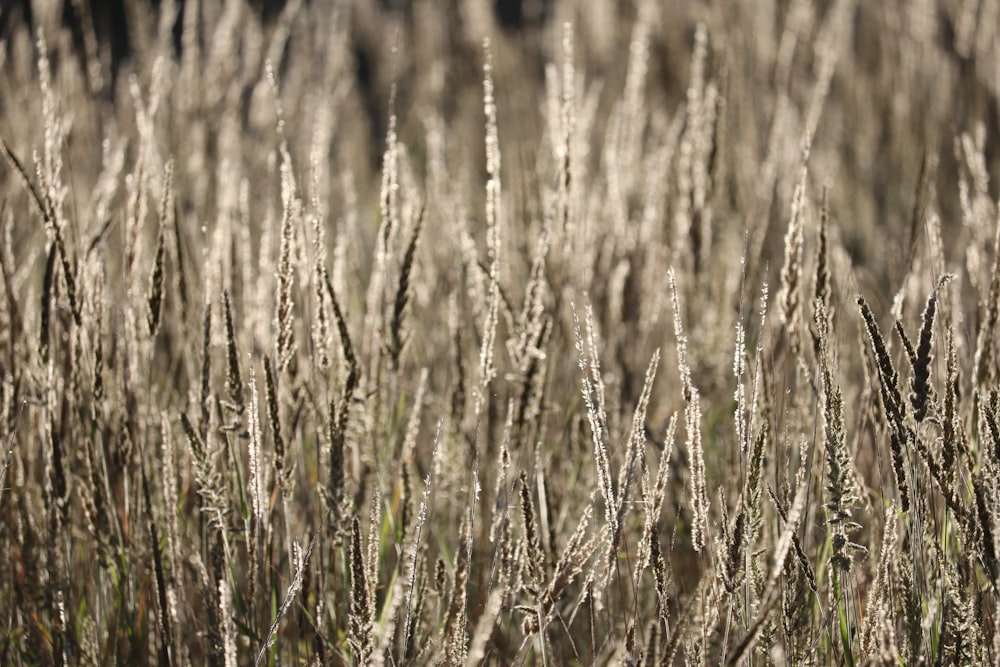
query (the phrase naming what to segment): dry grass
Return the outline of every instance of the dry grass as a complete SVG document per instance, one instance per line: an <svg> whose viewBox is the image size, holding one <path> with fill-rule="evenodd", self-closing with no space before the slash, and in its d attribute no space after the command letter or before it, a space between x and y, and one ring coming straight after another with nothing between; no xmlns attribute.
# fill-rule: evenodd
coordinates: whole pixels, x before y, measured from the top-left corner
<svg viewBox="0 0 1000 667"><path fill-rule="evenodd" d="M685 3L552 1L517 31L503 26L484 0L384 9L385 3L289 3L265 21L243 0L215 3L126 1L131 56L116 64L90 20L63 25L58 3L36 1L31 25L14 9L0 8L0 564L0 665L468 664L777 665L996 664L1000 659L1000 347L1000 207L996 205L1000 119L1000 5L990 1Z"/></svg>

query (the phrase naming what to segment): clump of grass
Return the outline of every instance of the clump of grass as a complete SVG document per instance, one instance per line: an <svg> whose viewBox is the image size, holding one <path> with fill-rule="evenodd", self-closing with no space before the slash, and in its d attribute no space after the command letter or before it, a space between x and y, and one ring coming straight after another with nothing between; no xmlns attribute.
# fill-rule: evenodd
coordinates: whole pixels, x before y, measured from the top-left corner
<svg viewBox="0 0 1000 667"><path fill-rule="evenodd" d="M108 49L102 16L114 3L73 2L65 17L36 2L29 23L16 7L0 9L0 556L0 664L394 664L994 664L1000 659L996 479L1000 466L997 325L1000 320L1000 229L991 189L999 25L989 3L779 3L775 4L597 3L580 13L563 0L521 13L516 31L490 3L465 2L460 24L435 2L402 10L363 0L348 9L294 1L262 14L242 5L126 2L128 50ZM952 142L955 160L936 158Z"/></svg>

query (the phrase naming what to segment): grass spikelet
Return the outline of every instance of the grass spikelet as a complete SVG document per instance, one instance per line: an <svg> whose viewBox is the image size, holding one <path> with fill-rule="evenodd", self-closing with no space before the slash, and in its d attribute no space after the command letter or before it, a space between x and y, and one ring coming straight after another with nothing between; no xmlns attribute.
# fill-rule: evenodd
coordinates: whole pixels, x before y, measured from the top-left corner
<svg viewBox="0 0 1000 667"><path fill-rule="evenodd" d="M344 448L347 436L347 429L351 402L360 382L360 372L348 328L331 282L327 276L326 287L332 306L347 370L347 374L339 397L331 400L329 408L328 428L329 448L329 478L326 491L327 510L332 517L339 517L343 511L342 504L344 497Z"/></svg>
<svg viewBox="0 0 1000 667"><path fill-rule="evenodd" d="M998 416L998 403L1000 403L1000 394L995 390L989 393L979 404L980 430L988 438L989 446L988 452L991 457L990 463L995 469L1000 463L1000 416Z"/></svg>
<svg viewBox="0 0 1000 667"><path fill-rule="evenodd" d="M767 582L766 589L769 593L778 582L789 550L796 541L796 533L802 512L805 508L807 485L807 479L803 479L798 488L791 506L784 518L785 525L776 543L770 572ZM771 497L780 515L784 514L772 492Z"/></svg>
<svg viewBox="0 0 1000 667"><path fill-rule="evenodd" d="M945 391L942 420L941 452L942 468L946 481L947 488L953 488L956 472L955 467L962 431L958 416L958 395L959 391L957 361L953 335L950 330L947 335L946 346L946 368Z"/></svg>
<svg viewBox="0 0 1000 667"><path fill-rule="evenodd" d="M423 368L418 378L413 400L413 404L404 434L400 458L405 468L412 469L414 461L414 455L417 443L425 401L429 373L429 369Z"/></svg>
<svg viewBox="0 0 1000 667"><path fill-rule="evenodd" d="M63 237L61 233L54 233L54 246L58 250L58 254L61 264L63 278L66 284L67 296L69 301L70 309L77 326L81 326L82 322L77 299L76 280L72 265L68 256Z"/></svg>
<svg viewBox="0 0 1000 667"><path fill-rule="evenodd" d="M319 200L320 178L320 171L318 151L320 147L315 143L318 138L314 136L314 142L310 151L311 184L312 194L310 203L312 210L310 218L312 232L313 262L311 278L314 301L313 312L314 321L311 328L312 343L315 350L319 369L326 371L330 366L329 347L329 316L325 283L327 279L327 271L326 262L327 256L325 226L324 225L325 211Z"/></svg>
<svg viewBox="0 0 1000 667"><path fill-rule="evenodd" d="M574 307L574 324L577 350L581 374L582 392L587 412L587 417L591 432L598 485L605 505L605 517L610 534L617 534L617 505L616 492L611 474L610 459L605 441L606 425L606 418L601 408L603 385L594 383L594 378L600 379L599 372L590 372L590 368L599 368L599 362L590 356L596 354L592 333L593 324L591 312L588 306L585 320L590 344L585 347L583 334Z"/></svg>
<svg viewBox="0 0 1000 667"><path fill-rule="evenodd" d="M976 532L981 559L992 580L996 581L1000 570L998 566L994 526L996 517L992 511L986 495L990 486L982 471L975 473L973 480L973 492L975 504L975 516L977 521Z"/></svg>
<svg viewBox="0 0 1000 667"><path fill-rule="evenodd" d="M508 351L517 370L521 396L517 403L515 423L519 429L538 415L543 388L538 387L539 382L543 381L546 365L545 345L551 332L552 323L545 313L544 295L548 287L544 273L549 246L549 223L547 217L533 257L521 312L517 322L518 335L512 335L507 342Z"/></svg>
<svg viewBox="0 0 1000 667"><path fill-rule="evenodd" d="M351 609L350 617L349 640L353 659L356 664L367 664L371 660L374 649L373 631L375 620L370 611L373 605L373 592L369 581L364 552L362 545L360 520L354 515L351 526L350 539Z"/></svg>
<svg viewBox="0 0 1000 667"><path fill-rule="evenodd" d="M992 343L997 324L1000 319L1000 210L998 210L998 217L995 223L995 231L993 245L993 264L991 276L989 293L985 305L986 313L980 324L975 351L975 379L977 386L981 386L989 381L993 362L993 347Z"/></svg>
<svg viewBox="0 0 1000 667"><path fill-rule="evenodd" d="M441 421L438 421L431 458L430 472L424 480L424 490L419 507L408 554L408 564L406 598L406 614L404 618L402 637L402 657L405 661L408 657L408 649L412 646L414 618L417 614L414 605L414 596L416 592L416 582L418 571L418 562L423 531L427 523L430 510L430 497L432 489L433 476L437 463L441 433Z"/></svg>
<svg viewBox="0 0 1000 667"><path fill-rule="evenodd" d="M236 643L236 630L232 612L233 608L232 591L226 580L219 580L218 585L219 604L222 623L222 631L223 657L225 667L236 667L238 651Z"/></svg>
<svg viewBox="0 0 1000 667"><path fill-rule="evenodd" d="M201 590L202 602L206 610L209 622L209 626L206 632L205 645L210 664L215 665L224 665L224 655L223 636L225 632L223 625L225 621L220 612L222 600L219 599L220 585L224 583L222 574L223 549L220 534L216 533L207 539L208 561L208 566L199 558L198 564L201 581Z"/></svg>
<svg viewBox="0 0 1000 667"><path fill-rule="evenodd" d="M782 321L785 326L793 354L798 354L801 348L800 331L800 283L804 244L805 190L808 172L808 168L803 165L799 181L795 188L791 206L791 214L785 237L784 263L781 273L782 285L778 295L778 299Z"/></svg>
<svg viewBox="0 0 1000 667"><path fill-rule="evenodd" d="M707 249L702 222L705 211L708 175L706 170L709 147L707 139L711 130L714 100L708 90L715 90L706 83L706 71L708 52L708 32L705 24L698 22L694 32L694 43L690 64L689 83L686 93L686 126L680 140L677 173L678 202L674 217L674 225L676 232L676 250L675 261L685 267L690 267L696 276L702 271L703 250Z"/></svg>
<svg viewBox="0 0 1000 667"><path fill-rule="evenodd" d="M265 389L269 421L274 444L275 456L274 463L282 495L287 499L291 492L291 484L294 470L286 455L286 447L281 424L277 382L274 369L269 357L265 354L264 358L265 378Z"/></svg>
<svg viewBox="0 0 1000 667"><path fill-rule="evenodd" d="M637 571L642 571L651 564L652 551L657 541L657 526L660 520L667 489L670 472L670 464L676 431L677 417L675 413L670 419L666 431L663 450L660 455L656 478L651 489L644 480L642 487L645 516L642 536L640 540L638 563Z"/></svg>
<svg viewBox="0 0 1000 667"><path fill-rule="evenodd" d="M259 667L264 660L267 652L275 643L281 621L286 616L302 587L303 582L315 542L315 540L311 540L304 554L298 544L293 545L293 559L294 575L286 591L281 605L271 625L261 648L257 655L254 663L255 667Z"/></svg>
<svg viewBox="0 0 1000 667"><path fill-rule="evenodd" d="M591 558L599 543L597 536L588 536L591 511L588 506L584 511L573 533L569 539L557 563L547 586L541 593L537 605L521 609L529 614L525 619L522 628L526 635L543 632L550 620L550 614L566 589L583 570L583 565Z"/></svg>
<svg viewBox="0 0 1000 667"><path fill-rule="evenodd" d="M658 619L653 619L646 625L645 635L646 639L637 667L652 667L659 664L659 651L661 640L660 632L661 624Z"/></svg>
<svg viewBox="0 0 1000 667"><path fill-rule="evenodd" d="M0 137L0 150L4 155L9 165L18 175L22 184L43 220L57 251L67 289L67 295L74 320L78 326L82 326L82 321L79 304L77 300L76 279L66 247L62 230L54 216L52 206L47 197L44 201L38 190L33 184L23 166L3 139Z"/></svg>
<svg viewBox="0 0 1000 667"><path fill-rule="evenodd" d="M917 362L917 354L903 326L902 322L897 319L894 324L894 328L898 335L902 344L908 360L912 368Z"/></svg>
<svg viewBox="0 0 1000 667"><path fill-rule="evenodd" d="M348 327L335 292L327 274L326 277L326 288L333 308L339 336L345 361L348 367L348 375L344 386L355 389L360 378L360 371L351 340Z"/></svg>
<svg viewBox="0 0 1000 667"><path fill-rule="evenodd" d="M489 40L485 40L483 47L485 54L483 70L484 110L486 118L486 167L488 178L486 188L486 205L487 247L489 258L489 282L486 312L480 351L480 398L476 400L479 407L482 403L482 393L496 375L496 370L494 358L496 333L498 324L500 300L501 234L500 226L502 217L501 159L497 123L492 72L493 67ZM477 414L482 408L477 407Z"/></svg>
<svg viewBox="0 0 1000 667"><path fill-rule="evenodd" d="M645 427L647 412L660 358L659 347L654 352L647 368L643 388L634 412L631 429L628 438L628 446L623 464L619 472L617 483L618 492L616 512L616 524L619 529L619 533L613 536L612 544L617 548L622 536L621 529L627 507L629 492L636 476L636 468L637 464L644 466Z"/></svg>
<svg viewBox="0 0 1000 667"><path fill-rule="evenodd" d="M818 235L818 245L816 255L816 270L813 300L822 302L829 310L831 291L830 281L829 234L829 190L823 187ZM814 352L818 358L820 352L820 344L814 321L810 325L810 330L813 340Z"/></svg>
<svg viewBox="0 0 1000 667"><path fill-rule="evenodd" d="M681 380L682 395L686 403L685 412L686 446L691 468L691 485L692 543L695 550L700 552L705 546L707 542L709 502L707 494L701 432L702 413L700 396L691 379L691 371L687 358L687 339L684 333L681 318L681 308L673 267L668 272L668 281L673 302L674 318L674 330L676 342L678 364Z"/></svg>
<svg viewBox="0 0 1000 667"><path fill-rule="evenodd" d="M6 484L8 473L13 462L14 444L13 430L4 440L3 449L3 459L0 465L0 500L2 500L7 489Z"/></svg>
<svg viewBox="0 0 1000 667"><path fill-rule="evenodd" d="M549 113L550 121L554 127L550 128L558 139L553 138L554 158L559 166L557 200L557 219L564 241L564 250L568 252L571 241L575 239L577 223L573 208L576 185L573 178L574 166L573 142L577 124L576 107L576 78L573 47L573 25L567 21L563 26L562 48L563 58L560 87L551 86L553 94L558 96L553 106L556 110ZM555 73L555 64L551 69Z"/></svg>
<svg viewBox="0 0 1000 667"><path fill-rule="evenodd" d="M901 594L903 614L905 620L906 652L910 659L915 661L925 652L922 623L924 615L920 591L914 577L912 560L904 549L899 560L899 584L898 589Z"/></svg>
<svg viewBox="0 0 1000 667"><path fill-rule="evenodd" d="M519 476L519 499L525 534L524 539L527 562L527 570L533 586L540 586L545 569L545 558L541 543L531 491L526 473L522 470Z"/></svg>
<svg viewBox="0 0 1000 667"><path fill-rule="evenodd" d="M379 579L380 532L382 528L382 496L377 490L371 494L369 510L369 529L367 549L365 556L366 579L368 583L368 608L365 613L374 622L376 616L376 589ZM371 640L374 641L374 633Z"/></svg>
<svg viewBox="0 0 1000 667"><path fill-rule="evenodd" d="M709 503L707 495L701 429L702 412L699 391L694 390L685 410L685 428L687 433L686 446L691 461L692 531L692 544L696 551L700 551L705 547L707 539Z"/></svg>
<svg viewBox="0 0 1000 667"><path fill-rule="evenodd" d="M382 354L387 344L382 337L385 333L386 305L388 276L394 250L394 240L399 228L399 166L401 149L397 134L396 98L397 90L393 82L389 97L389 114L381 165L381 178L379 194L379 227L375 242L374 264L367 290L364 329L365 334L362 343L361 357L369 360L368 373L372 378L379 378L383 361Z"/></svg>
<svg viewBox="0 0 1000 667"><path fill-rule="evenodd" d="M51 318L54 284L54 275L56 255L56 248L54 244L50 244L45 265L40 310L40 330L39 355L43 364L48 364L49 358L51 338Z"/></svg>
<svg viewBox="0 0 1000 667"><path fill-rule="evenodd" d="M179 300L182 319L187 320L189 300L188 287L188 278L184 267L188 264L183 247L183 240L181 234L181 227L180 216L176 209L177 205L173 198L175 209L172 216L174 225L172 237L174 244L174 252L176 291Z"/></svg>
<svg viewBox="0 0 1000 667"><path fill-rule="evenodd" d="M423 205L413 226L409 241L404 253L399 274L399 279L390 322L390 344L389 354L392 367L398 371L403 351L408 339L408 335L405 329L405 314L410 298L410 278L413 267L417 245L423 225L426 205Z"/></svg>
<svg viewBox="0 0 1000 667"><path fill-rule="evenodd" d="M492 511L489 541L495 545L495 549L499 548L499 542L503 539L509 538L509 520L510 498L516 483L511 481L510 476L511 459L510 444L513 431L513 412L508 410L508 417L504 435L499 447L496 474L495 502Z"/></svg>
<svg viewBox="0 0 1000 667"><path fill-rule="evenodd" d="M322 261L317 261L312 276L315 302L314 313L315 321L311 332L314 346L316 350L318 367L325 371L330 368L329 340L329 315L326 303L327 298L325 288L326 274L326 268Z"/></svg>
<svg viewBox="0 0 1000 667"><path fill-rule="evenodd" d="M199 423L201 435L204 439L207 430L209 417L209 406L211 371L211 355L210 350L212 329L211 328L211 304L206 302L202 323L202 335L200 377L200 391L198 397L198 402L200 409L200 419Z"/></svg>
<svg viewBox="0 0 1000 667"><path fill-rule="evenodd" d="M158 233L156 256L153 269L150 276L147 300L147 323L151 338L155 336L160 322L163 292L163 268L165 252L164 234L162 224Z"/></svg>
<svg viewBox="0 0 1000 667"><path fill-rule="evenodd" d="M467 621L468 585L471 549L472 545L472 520L469 512L465 512L460 527L458 548L455 553L455 562L451 585L451 595L444 624L442 640L445 658L449 664L460 664L465 662L467 655Z"/></svg>
<svg viewBox="0 0 1000 667"><path fill-rule="evenodd" d="M157 649L158 657L161 664L173 664L173 632L167 596L167 586L163 562L163 555L161 549L161 543L153 513L153 506L147 477L144 465L141 469L142 491L143 497L148 515L147 526L153 558L153 566L157 597L157 623L159 627L160 643Z"/></svg>
<svg viewBox="0 0 1000 667"><path fill-rule="evenodd" d="M460 429L464 418L466 405L465 368L463 357L462 335L458 299L453 291L449 296L448 307L449 326L451 331L451 349L454 369L449 403L451 420L454 428Z"/></svg>
<svg viewBox="0 0 1000 667"><path fill-rule="evenodd" d="M824 187L822 195L817 253L817 263L814 293L814 297L828 304L831 292L829 258L829 220L830 216L829 203L829 189Z"/></svg>
<svg viewBox="0 0 1000 667"><path fill-rule="evenodd" d="M294 271L292 260L294 237L294 226L301 206L296 197L294 177L292 171L291 159L285 146L282 146L281 179L281 192L283 211L280 232L280 243L279 256L275 277L277 288L274 326L276 333L276 350L275 354L279 372L283 372L287 370L295 353L294 332Z"/></svg>
<svg viewBox="0 0 1000 667"><path fill-rule="evenodd" d="M163 475L162 488L164 507L166 511L165 521L166 525L166 537L168 561L172 564L180 563L181 537L177 513L178 501L176 482L176 455L167 411L160 411L163 466ZM183 597L183 579L172 575L167 582L168 613L174 627L179 627L180 619L178 604L178 596Z"/></svg>
<svg viewBox="0 0 1000 667"><path fill-rule="evenodd" d="M227 353L227 387L229 402L228 406L236 415L237 420L241 417L245 407L243 390L233 322L231 303L228 290L223 290L223 310L225 326Z"/></svg>
<svg viewBox="0 0 1000 667"><path fill-rule="evenodd" d="M250 369L250 403L248 411L248 436L247 440L249 477L248 482L250 502L250 513L246 520L247 538L247 549L249 557L250 570L249 574L251 597L255 588L265 540L263 532L266 528L265 509L267 498L264 492L263 469L263 440L261 428L259 394L253 365Z"/></svg>
<svg viewBox="0 0 1000 667"><path fill-rule="evenodd" d="M967 590L968 582L968 565L961 563L957 566L950 562L945 561L941 563L943 570L942 582L947 612L942 616L941 637L941 658L951 664L961 664L966 665L987 663L982 632L975 606L975 600L971 599Z"/></svg>
<svg viewBox="0 0 1000 667"><path fill-rule="evenodd" d="M208 516L209 523L218 537L223 540L224 552L229 553L228 542L226 538L228 527L226 518L229 512L219 476L204 442L194 429L186 414L181 412L181 423L194 457L195 478L198 485L198 493L203 502L202 509Z"/></svg>
<svg viewBox="0 0 1000 667"><path fill-rule="evenodd" d="M104 298L95 299L93 334L92 340L93 344L93 369L92 373L93 381L91 387L92 395L95 400L100 401L104 395L104 325ZM103 273L99 279L100 288L96 291L103 296L104 290Z"/></svg>
<svg viewBox="0 0 1000 667"><path fill-rule="evenodd" d="M905 407L899 394L898 377L887 352L886 345L874 316L864 297L858 295L857 302L874 352L883 408L890 430L890 444L892 455L893 469L903 511L909 511L909 490L904 459L903 447L912 440L912 431L904 424L904 415Z"/></svg>
<svg viewBox="0 0 1000 667"><path fill-rule="evenodd" d="M395 111L397 90L394 83L390 94L389 107L390 111L385 138L386 149L383 156L381 174L381 184L379 198L381 224L380 229L379 263L388 263L391 245L390 241L398 226L398 208L399 186L398 182L399 168L399 147L397 131L397 117Z"/></svg>
<svg viewBox="0 0 1000 667"><path fill-rule="evenodd" d="M346 429L349 407L348 402L342 399L339 403L332 400L329 407L330 414L328 428L329 450L329 475L326 491L327 510L332 519L339 517L343 509L343 503L345 496L344 448L346 437Z"/></svg>
<svg viewBox="0 0 1000 667"><path fill-rule="evenodd" d="M934 321L937 303L937 292L950 280L951 276L947 275L939 280L935 288L929 296L922 317L922 323L917 347L912 358L913 364L913 376L910 382L911 392L909 398L915 420L920 423L926 417L931 390L929 380L932 357L931 350Z"/></svg>
<svg viewBox="0 0 1000 667"><path fill-rule="evenodd" d="M732 528L728 527L728 520L723 525L724 534L718 545L719 557L723 564L719 573L719 577L727 593L731 596L736 594L738 588L743 582L744 574L744 561L746 538L747 516L742 505L738 509L737 514L732 523Z"/></svg>
<svg viewBox="0 0 1000 667"><path fill-rule="evenodd" d="M157 247L152 272L150 276L147 303L148 309L147 320L150 336L154 337L159 326L162 308L164 263L166 248L165 235L168 215L171 210L172 195L173 161L167 163L164 179L164 186L157 238Z"/></svg>
<svg viewBox="0 0 1000 667"><path fill-rule="evenodd" d="M895 653L895 633L891 618L891 587L898 545L897 522L897 509L893 503L886 508L882 542L875 578L869 590L861 636L860 653L868 659L878 659L886 653L886 648Z"/></svg>
<svg viewBox="0 0 1000 667"><path fill-rule="evenodd" d="M746 360L745 329L739 321L736 326L736 340L733 364L733 373L736 383L736 388L734 392L734 399L736 404L735 415L736 439L741 455L746 455L750 447L749 421L750 417L747 411L746 394L746 389L744 381L744 376L746 372Z"/></svg>
<svg viewBox="0 0 1000 667"><path fill-rule="evenodd" d="M826 500L827 522L831 527L833 550L832 561L835 567L847 572L851 564L851 552L860 548L849 541L849 533L858 527L852 520L852 509L857 499L854 488L853 462L846 446L843 397L839 383L835 380L832 365L831 352L828 347L830 325L825 307L820 301L816 303L816 325L820 346L820 361L824 402L824 449L827 466Z"/></svg>
<svg viewBox="0 0 1000 667"><path fill-rule="evenodd" d="M21 162L16 156L4 139L0 138L0 151L2 151L9 167L17 174L22 185L29 196L30 201L33 203L37 213L43 218L43 222L48 226L52 223L48 217L48 208L43 202L42 197L38 190L26 172Z"/></svg>
<svg viewBox="0 0 1000 667"><path fill-rule="evenodd" d="M683 332L680 303L677 291L675 274L672 268L668 271L668 283L671 293L673 308L673 325L676 342L676 349L681 382L682 396L685 401L689 401L693 390L691 378L691 372L687 357L687 339Z"/></svg>

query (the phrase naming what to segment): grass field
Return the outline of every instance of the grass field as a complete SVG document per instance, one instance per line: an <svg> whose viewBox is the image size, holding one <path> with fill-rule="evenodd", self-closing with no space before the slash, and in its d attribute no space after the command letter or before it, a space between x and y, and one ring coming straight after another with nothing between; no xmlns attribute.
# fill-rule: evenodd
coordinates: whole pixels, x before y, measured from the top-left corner
<svg viewBox="0 0 1000 667"><path fill-rule="evenodd" d="M524 1L520 27L500 23L490 1L399 2L291 0L265 21L246 0L125 2L130 51L121 58L89 17L92 0L34 0L30 24L15 6L0 5L0 637L0 665L980 665L1000 663L1000 223L1000 3L996 0Z"/></svg>

